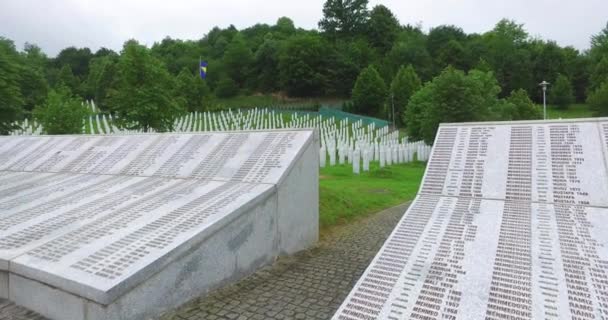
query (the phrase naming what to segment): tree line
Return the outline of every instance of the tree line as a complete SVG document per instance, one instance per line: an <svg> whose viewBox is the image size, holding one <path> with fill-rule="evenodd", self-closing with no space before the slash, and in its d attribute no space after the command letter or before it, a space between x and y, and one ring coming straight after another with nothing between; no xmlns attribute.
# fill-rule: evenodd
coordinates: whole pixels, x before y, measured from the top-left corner
<svg viewBox="0 0 608 320"><path fill-rule="evenodd" d="M35 44L27 44L19 51L10 39L0 38L0 132L8 132L11 122L31 114L40 119L56 119L51 110L65 117L65 100L71 109L78 108L75 101L92 99L102 111L115 113L125 127L141 126L162 131L171 129L172 119L183 112L214 109L218 98L265 93L280 94L295 97L338 97L351 101L344 106L353 112L385 118L394 117L397 124L406 127L411 136L429 138L438 121L458 121L500 119L523 119L539 117L533 105L543 99L538 84L542 79L551 82L550 101L564 108L570 104L588 102L601 115L607 113L608 89L608 25L592 37L590 49L582 52L570 46L563 47L552 41L531 37L522 25L510 20L500 20L492 30L482 33L465 33L459 26L441 25L424 32L420 26L401 24L392 11L384 5L377 5L370 9L367 0L326 0L318 30L297 29L291 19L282 16L274 25L259 24L240 30L231 25L226 28L215 27L198 40L181 40L168 37L148 48L134 40L127 41L119 53L103 47L95 52L87 48L66 47L55 57L49 57ZM198 74L199 57L208 62L208 78L202 81ZM78 116L82 110L74 110Z"/></svg>

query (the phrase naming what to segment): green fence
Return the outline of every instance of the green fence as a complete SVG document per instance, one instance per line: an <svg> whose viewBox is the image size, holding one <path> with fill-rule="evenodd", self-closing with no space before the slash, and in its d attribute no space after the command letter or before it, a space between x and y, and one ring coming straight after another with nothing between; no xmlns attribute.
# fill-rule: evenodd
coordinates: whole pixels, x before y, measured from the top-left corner
<svg viewBox="0 0 608 320"><path fill-rule="evenodd" d="M354 114L346 112L333 108L321 107L318 113L325 117L334 117L338 120L349 119L350 122L354 122L362 120L364 125L368 125L374 122L377 129L378 128L389 125L388 121L376 118Z"/></svg>

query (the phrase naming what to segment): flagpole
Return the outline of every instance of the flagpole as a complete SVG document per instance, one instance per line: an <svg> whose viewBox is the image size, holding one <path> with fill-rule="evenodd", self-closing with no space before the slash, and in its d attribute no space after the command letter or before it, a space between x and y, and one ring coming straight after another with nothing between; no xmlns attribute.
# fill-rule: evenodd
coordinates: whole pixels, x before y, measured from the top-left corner
<svg viewBox="0 0 608 320"><path fill-rule="evenodd" d="M202 58L199 54L199 63L198 68L199 74L199 78L202 78L201 69Z"/></svg>

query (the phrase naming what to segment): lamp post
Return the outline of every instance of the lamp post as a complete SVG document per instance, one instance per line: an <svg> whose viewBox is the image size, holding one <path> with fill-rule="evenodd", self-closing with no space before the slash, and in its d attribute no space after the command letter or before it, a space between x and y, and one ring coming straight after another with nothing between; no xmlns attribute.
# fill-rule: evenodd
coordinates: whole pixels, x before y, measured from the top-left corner
<svg viewBox="0 0 608 320"><path fill-rule="evenodd" d="M550 86L550 83L543 80L540 84L539 82L539 86L541 86L543 91L543 110L544 120L548 119L547 118L546 109L546 91L549 84Z"/></svg>

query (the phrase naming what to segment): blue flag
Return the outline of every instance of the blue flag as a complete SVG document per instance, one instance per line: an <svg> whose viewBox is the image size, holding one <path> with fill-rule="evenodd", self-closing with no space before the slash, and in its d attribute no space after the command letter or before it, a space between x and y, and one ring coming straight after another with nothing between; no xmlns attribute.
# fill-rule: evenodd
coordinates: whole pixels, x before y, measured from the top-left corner
<svg viewBox="0 0 608 320"><path fill-rule="evenodd" d="M206 78L207 70L208 63L204 61L201 61L200 64L200 76L203 80L204 79Z"/></svg>

